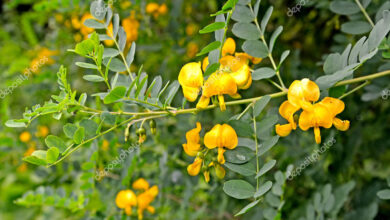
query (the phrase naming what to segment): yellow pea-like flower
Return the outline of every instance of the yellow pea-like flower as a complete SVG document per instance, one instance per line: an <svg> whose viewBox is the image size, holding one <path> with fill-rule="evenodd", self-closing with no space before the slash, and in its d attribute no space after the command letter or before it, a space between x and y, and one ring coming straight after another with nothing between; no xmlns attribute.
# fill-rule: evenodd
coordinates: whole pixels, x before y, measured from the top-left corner
<svg viewBox="0 0 390 220"><path fill-rule="evenodd" d="M88 34L92 33L95 30L92 28L90 28L84 25L84 23L87 19L91 19L94 17L91 14L88 13L84 14L81 18L81 25L80 30L81 34L85 37L83 38L86 39L88 38Z"/></svg>
<svg viewBox="0 0 390 220"><path fill-rule="evenodd" d="M293 105L301 108L308 111L312 108L312 106L311 102L314 102L318 100L320 96L320 93L318 85L314 82L306 78L305 79L299 80L295 80L290 86L288 90L288 101Z"/></svg>
<svg viewBox="0 0 390 220"><path fill-rule="evenodd" d="M144 210L148 210L152 215L155 211L154 207L150 206L150 203L152 203L157 195L158 195L158 191L159 191L157 186L153 186L144 192L138 195L137 198L137 204L138 208L137 209L138 219L141 220L143 219L143 214Z"/></svg>
<svg viewBox="0 0 390 220"><path fill-rule="evenodd" d="M218 147L218 163L222 164L226 163L223 155L226 150L224 148L230 149L234 149L237 145L238 143L238 139L237 135L235 131L231 126L227 124L222 124L224 125L216 124L210 131L206 133L204 138L204 142L207 148L212 149Z"/></svg>
<svg viewBox="0 0 390 220"><path fill-rule="evenodd" d="M138 179L132 184L132 188L136 190L142 190L147 191L145 190L149 189L149 184L144 178L140 178Z"/></svg>
<svg viewBox="0 0 390 220"><path fill-rule="evenodd" d="M326 128L330 128L332 125L333 119L332 115L327 108L327 107L319 103L316 103L310 111L303 110L303 111L300 116L299 121L299 127L303 130L305 131L312 127L314 128L315 139L317 144L321 143L320 127Z"/></svg>
<svg viewBox="0 0 390 220"><path fill-rule="evenodd" d="M200 137L199 133L201 130L201 125L198 121L196 124L196 128L189 130L191 131L186 132L186 136L187 142L186 144L183 144L183 148L186 154L190 156L196 156L197 154L201 149L200 141Z"/></svg>
<svg viewBox="0 0 390 220"><path fill-rule="evenodd" d="M127 215L131 215L131 207L137 205L137 198L135 194L132 190L121 190L117 195L115 201L117 206L122 209L125 209L125 211Z"/></svg>
<svg viewBox="0 0 390 220"><path fill-rule="evenodd" d="M322 105L326 106L332 115L333 120L333 124L338 130L345 131L349 129L350 122L347 120L342 120L338 118L336 118L336 114L337 115L344 111L345 105L343 101L339 99L330 97L326 97L319 103Z"/></svg>
<svg viewBox="0 0 390 220"><path fill-rule="evenodd" d="M202 62L202 70L205 72L207 68L207 67L209 64L208 56L204 58Z"/></svg>
<svg viewBox="0 0 390 220"><path fill-rule="evenodd" d="M187 167L187 171L189 175L193 176L197 176L199 173L200 172L203 160L203 159L199 158L201 157L196 157L193 163L188 166Z"/></svg>
<svg viewBox="0 0 390 220"><path fill-rule="evenodd" d="M201 68L201 64L196 62L191 62L183 66L179 74L178 80L180 84L182 87L184 96L188 101L192 102L196 100L203 84L203 74Z"/></svg>
<svg viewBox="0 0 390 220"><path fill-rule="evenodd" d="M233 38L227 38L222 48L222 56L226 56L228 54L234 54L236 49L236 44Z"/></svg>
<svg viewBox="0 0 390 220"><path fill-rule="evenodd" d="M226 110L226 107L223 94L224 95L225 94L235 97L237 94L237 86L235 81L234 78L227 73L213 73L207 80L204 85L203 87L203 91L202 96L197 105L197 108L206 108L208 105L211 97L214 96L218 96L219 103L221 110L222 111Z"/></svg>
<svg viewBox="0 0 390 220"><path fill-rule="evenodd" d="M39 137L46 137L49 133L49 128L46 126L38 126L37 129L36 136Z"/></svg>
<svg viewBox="0 0 390 220"><path fill-rule="evenodd" d="M284 137L289 135L291 131L291 130L295 130L297 126L295 121L294 120L294 113L298 111L300 108L296 106L291 104L289 101L284 101L286 102L283 102L279 109L279 112L282 117L286 119L289 123L284 125L277 124L275 128L276 128L276 132L279 136Z"/></svg>
<svg viewBox="0 0 390 220"><path fill-rule="evenodd" d="M220 64L221 62L222 69L226 69L230 70L229 74L233 77L237 85L238 89L245 89L249 88L252 82L252 78L249 66L248 65L248 58L245 56L239 55L241 56L233 56L227 55L229 56L222 57L220 60Z"/></svg>

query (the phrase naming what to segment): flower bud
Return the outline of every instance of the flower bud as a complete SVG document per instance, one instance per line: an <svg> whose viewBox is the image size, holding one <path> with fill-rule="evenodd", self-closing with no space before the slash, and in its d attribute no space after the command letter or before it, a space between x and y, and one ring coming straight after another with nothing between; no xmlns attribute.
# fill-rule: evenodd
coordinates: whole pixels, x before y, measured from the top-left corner
<svg viewBox="0 0 390 220"><path fill-rule="evenodd" d="M156 124L155 120L151 119L153 120L150 120L149 124L151 133L154 135L156 134Z"/></svg>

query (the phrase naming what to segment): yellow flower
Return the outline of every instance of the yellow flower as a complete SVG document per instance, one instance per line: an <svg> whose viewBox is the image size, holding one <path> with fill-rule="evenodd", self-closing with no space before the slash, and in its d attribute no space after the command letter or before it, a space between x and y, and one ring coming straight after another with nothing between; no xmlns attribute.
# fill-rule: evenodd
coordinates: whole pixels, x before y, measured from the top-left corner
<svg viewBox="0 0 390 220"><path fill-rule="evenodd" d="M178 80L180 84L182 87L184 96L188 101L192 102L196 100L200 91L200 89L203 84L203 74L201 68L200 63L191 62L183 66L179 74Z"/></svg>
<svg viewBox="0 0 390 220"><path fill-rule="evenodd" d="M137 208L138 219L141 220L143 219L143 214L144 210L146 210L153 214L155 210L154 207L150 206L150 203L153 202L153 201L158 194L158 188L157 186L153 186L137 196L137 198L138 210Z"/></svg>
<svg viewBox="0 0 390 220"><path fill-rule="evenodd" d="M202 62L202 70L205 72L207 68L207 67L209 64L208 56L204 58Z"/></svg>
<svg viewBox="0 0 390 220"><path fill-rule="evenodd" d="M102 149L103 151L107 151L109 149L110 143L108 140L104 139L102 143Z"/></svg>
<svg viewBox="0 0 390 220"><path fill-rule="evenodd" d="M196 157L193 163L187 166L187 171L189 175L193 176L197 176L199 173L200 172L203 160L203 159L199 158L201 157Z"/></svg>
<svg viewBox="0 0 390 220"><path fill-rule="evenodd" d="M249 66L248 65L248 60L241 57L234 57L229 55L224 57L220 59L221 67L222 69L226 69L226 68L232 72L228 73L233 77L237 85L238 89L245 89L249 88L252 82L252 78Z"/></svg>
<svg viewBox="0 0 390 220"><path fill-rule="evenodd" d="M198 30L198 26L196 24L192 23L191 23L187 25L185 29L185 32L187 36L191 36Z"/></svg>
<svg viewBox="0 0 390 220"><path fill-rule="evenodd" d="M31 139L31 134L29 132L25 131L21 133L19 137L20 141L24 142L25 143L29 142Z"/></svg>
<svg viewBox="0 0 390 220"><path fill-rule="evenodd" d="M237 135L235 131L231 126L227 124L222 124L224 125L216 124L210 131L206 133L204 138L204 142L207 148L212 149L218 147L218 163L223 164L225 163L225 160L223 154L226 150L224 148L230 149L234 149L237 145L238 143L238 139Z"/></svg>
<svg viewBox="0 0 390 220"><path fill-rule="evenodd" d="M295 130L297 126L295 121L294 120L294 113L298 111L300 108L296 106L291 104L289 101L284 101L286 102L283 102L279 109L279 112L282 117L286 119L289 123L284 125L277 124L275 128L276 128L276 132L279 136L284 137L289 135L292 129Z"/></svg>
<svg viewBox="0 0 390 220"><path fill-rule="evenodd" d="M227 38L222 48L222 56L225 56L229 54L234 54L234 53L236 49L236 44L234 40L235 39L229 38Z"/></svg>
<svg viewBox="0 0 390 220"><path fill-rule="evenodd" d="M133 10L131 16L122 20L122 25L127 35L127 43L135 41L138 39L138 30L140 25L139 21L135 19L135 15Z"/></svg>
<svg viewBox="0 0 390 220"><path fill-rule="evenodd" d="M158 13L161 15L165 15L167 13L168 9L167 5L164 3L158 8Z"/></svg>
<svg viewBox="0 0 390 220"><path fill-rule="evenodd" d="M210 172L207 170L203 172L204 177L206 182L208 183L210 180Z"/></svg>
<svg viewBox="0 0 390 220"><path fill-rule="evenodd" d="M302 130L306 131L313 126L314 130L315 138L317 144L321 143L320 128L320 127L329 128L332 126L332 114L328 111L327 107L323 105L320 103L316 103L310 111L303 110L303 111L300 116L299 121L299 126Z"/></svg>
<svg viewBox="0 0 390 220"><path fill-rule="evenodd" d="M290 86L288 90L288 101L293 105L301 108L308 111L312 108L312 106L311 102L314 102L318 100L320 96L320 93L318 85L312 81L306 78L305 79L299 80L295 80Z"/></svg>
<svg viewBox="0 0 390 220"><path fill-rule="evenodd" d="M138 179L132 184L132 188L136 190L142 190L147 191L145 190L149 189L149 184L144 178L140 178Z"/></svg>
<svg viewBox="0 0 390 220"><path fill-rule="evenodd" d="M196 124L196 128L192 129L186 133L187 144L183 144L183 148L186 154L190 156L196 156L196 155L200 150L201 149L199 132L201 131L201 125L198 121Z"/></svg>
<svg viewBox="0 0 390 220"><path fill-rule="evenodd" d="M122 190L117 194L115 202L117 206L122 209L125 209L125 211L127 215L131 215L131 207L137 205L137 198L133 191L131 190Z"/></svg>
<svg viewBox="0 0 390 220"><path fill-rule="evenodd" d="M199 48L197 44L193 42L190 42L187 46L187 51L186 53L187 57L192 58L196 56L196 55L199 50Z"/></svg>
<svg viewBox="0 0 390 220"><path fill-rule="evenodd" d="M30 146L24 154L23 156L25 157L29 156L34 152L36 148L35 149L35 144L34 144Z"/></svg>
<svg viewBox="0 0 390 220"><path fill-rule="evenodd" d="M336 118L336 115L339 114L344 111L345 106L344 102L339 99L334 98L330 97L326 97L319 103L327 107L332 116L333 120L333 124L336 128L337 129L341 131L345 131L349 129L350 122L347 120L342 120L338 118Z"/></svg>
<svg viewBox="0 0 390 220"><path fill-rule="evenodd" d="M205 83L203 87L203 91L202 96L198 103L196 107L199 108L206 108L208 105L211 97L214 96L218 96L219 103L221 111L225 111L226 107L224 99L224 94L231 95L229 96L236 97L237 95L237 85L234 79L230 74L226 73L217 73L217 72L210 75L210 76Z"/></svg>
<svg viewBox="0 0 390 220"><path fill-rule="evenodd" d="M215 169L216 175L219 179L223 179L225 176L226 172L224 168L219 164L215 164Z"/></svg>
<svg viewBox="0 0 390 220"><path fill-rule="evenodd" d="M77 15L73 15L72 17L71 15L71 24L74 29L80 29L82 25L80 22L80 21Z"/></svg>
<svg viewBox="0 0 390 220"><path fill-rule="evenodd" d="M146 13L151 14L156 12L157 10L158 12L159 6L157 3L153 2L152 3L148 3L146 6Z"/></svg>
<svg viewBox="0 0 390 220"><path fill-rule="evenodd" d="M46 137L49 133L49 128L46 126L39 126L37 127L38 131L36 132L36 136L39 137Z"/></svg>

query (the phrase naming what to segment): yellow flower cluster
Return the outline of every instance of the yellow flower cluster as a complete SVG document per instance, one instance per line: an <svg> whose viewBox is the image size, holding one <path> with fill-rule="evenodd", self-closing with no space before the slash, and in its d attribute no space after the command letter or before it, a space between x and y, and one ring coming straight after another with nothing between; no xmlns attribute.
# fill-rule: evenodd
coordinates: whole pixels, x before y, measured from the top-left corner
<svg viewBox="0 0 390 220"><path fill-rule="evenodd" d="M45 65L51 65L55 63L55 60L50 57L57 55L59 53L58 51L50 50L47 48L41 48L37 51L37 55L30 63L30 68L34 74L38 74L39 73L42 66Z"/></svg>
<svg viewBox="0 0 390 220"><path fill-rule="evenodd" d="M254 64L261 62L261 58L255 58L245 53L235 53L236 47L236 43L232 38L228 38L225 42L222 48L222 57L220 60L220 69L212 74L208 78L204 83L203 72L209 64L207 56L203 61L202 68L200 63L192 62L183 66L179 74L178 80L182 87L184 96L188 101L193 102L196 100L201 89L202 89L202 96L197 104L197 108L205 108L209 105L210 99L215 96L219 98L218 99L221 111L225 111L226 107L224 99L224 95L228 95L234 98L238 98L242 97L238 93L238 89L244 90L249 88L252 83L251 71L249 65L249 60Z"/></svg>
<svg viewBox="0 0 390 220"><path fill-rule="evenodd" d="M157 18L158 16L167 14L168 10L168 8L166 4L164 3L160 5L158 3L152 2L153 3L148 3L146 6L146 13L153 15L154 18Z"/></svg>
<svg viewBox="0 0 390 220"><path fill-rule="evenodd" d="M95 30L92 28L90 28L84 25L84 22L88 19L92 19L93 17L91 14L87 13L85 13L80 19L78 15L72 15L71 18L71 25L75 30L79 30L82 36L82 37L78 34L75 35L74 38L77 43L83 39L87 39L89 34L93 32ZM69 26L69 23L67 22L64 23L66 24L64 25Z"/></svg>
<svg viewBox="0 0 390 220"><path fill-rule="evenodd" d="M228 149L232 150L236 147L238 143L238 139L237 135L235 131L230 125L226 124L218 124L213 127L210 131L205 134L204 139L204 144L206 148L202 148L201 143L201 139L199 134L201 130L201 125L198 121L195 128L191 130L186 133L186 137L187 143L183 144L183 148L186 154L193 157L196 156L194 162L187 167L188 175L195 176L199 174L202 169L206 182L209 182L210 178L210 169L214 166L216 175L218 178L223 179L225 175L225 169L221 166L225 163L224 152ZM206 167L206 157L210 150L214 149L218 147L218 153L217 158L213 158L210 163Z"/></svg>
<svg viewBox="0 0 390 220"><path fill-rule="evenodd" d="M275 128L278 135L283 137L289 135L291 131L297 129L297 124L294 118L294 114L302 108L302 112L299 117L299 127L306 132L310 128L314 128L315 139L317 144L321 143L320 127L327 128L331 128L333 124L338 130L345 131L349 129L350 122L347 120L342 120L336 117L336 115L342 113L345 107L344 102L339 99L330 97L326 97L319 102L315 103L320 97L320 91L318 85L308 79L304 79L300 80L295 80L290 86L288 92L288 100L282 103L279 109L280 115L290 123L283 125L277 124Z"/></svg>
<svg viewBox="0 0 390 220"><path fill-rule="evenodd" d="M137 195L130 189L120 191L117 195L115 200L116 204L119 208L124 209L126 214L130 216L132 213L132 208L137 206L137 210L138 220L142 220L144 211L146 210L152 214L156 213L155 212L155 208L149 204L152 203L158 194L158 187L154 186L150 187L149 183L143 178L138 178L132 185L133 190L140 191Z"/></svg>

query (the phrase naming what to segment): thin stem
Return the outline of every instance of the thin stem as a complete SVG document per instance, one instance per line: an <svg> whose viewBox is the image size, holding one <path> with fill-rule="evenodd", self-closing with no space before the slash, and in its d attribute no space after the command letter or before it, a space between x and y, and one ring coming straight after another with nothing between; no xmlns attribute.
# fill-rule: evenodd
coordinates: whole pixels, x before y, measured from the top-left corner
<svg viewBox="0 0 390 220"><path fill-rule="evenodd" d="M237 118L236 120L240 120L243 115L253 106L253 102L249 104L244 110Z"/></svg>
<svg viewBox="0 0 390 220"><path fill-rule="evenodd" d="M115 44L118 49L120 56L121 56L124 63L127 71L130 76L131 80L134 81L134 79L131 72L129 65L128 65L125 57L123 52L121 51L118 43L114 37L113 38L111 34L108 36L113 40ZM107 28L105 29L109 31L111 31L107 29Z"/></svg>
<svg viewBox="0 0 390 220"><path fill-rule="evenodd" d="M102 66L99 66L97 61L94 56L93 59L95 63L98 67L98 71L102 77L103 77L106 84L109 90L111 90L111 87L109 83L108 84L108 80L105 75L106 74L103 74L101 67Z"/></svg>
<svg viewBox="0 0 390 220"><path fill-rule="evenodd" d="M278 84L272 80L271 79L267 79L267 81L268 81L276 87L282 91L283 91L287 88L283 88Z"/></svg>
<svg viewBox="0 0 390 220"><path fill-rule="evenodd" d="M275 62L273 58L272 53L269 52L268 55L269 58L275 71L277 76L280 83L283 88L286 88L280 75L280 71L279 71ZM260 39L261 37L262 42L263 42L267 49L268 52L269 50L268 43L266 41L264 37L264 33L263 32L261 29L256 17L254 18L254 22L257 28L261 34ZM255 15L251 4L248 4L252 14Z"/></svg>
<svg viewBox="0 0 390 220"><path fill-rule="evenodd" d="M369 80L373 80L373 79L382 77L388 75L390 75L390 70L386 70L381 72L372 74L365 76L360 77L348 80L341 81L335 84L334 87L338 86L351 84L360 82Z"/></svg>
<svg viewBox="0 0 390 220"><path fill-rule="evenodd" d="M370 81L366 81L366 82L360 85L348 92L339 97L339 99L342 99L347 96L355 92L369 84L370 84Z"/></svg>
<svg viewBox="0 0 390 220"><path fill-rule="evenodd" d="M360 2L359 0L355 0L356 3L366 18L372 27L374 27L374 23L373 22L369 16L367 12Z"/></svg>
<svg viewBox="0 0 390 220"><path fill-rule="evenodd" d="M253 122L254 132L255 146L256 162L256 174L258 173L260 168L259 167L258 149L257 130L256 117L257 116L253 115ZM256 191L258 190L259 186L259 179L261 178L257 178L256 181ZM254 109L254 105L252 105L253 107L253 111Z"/></svg>

